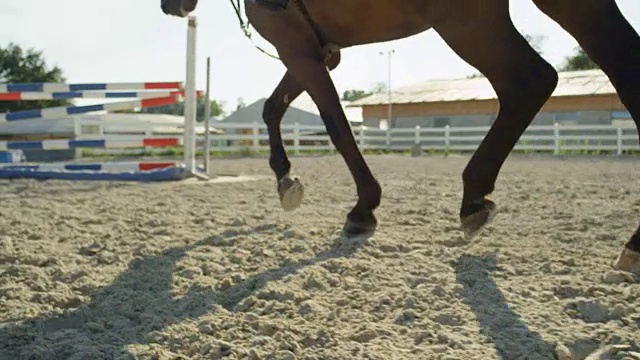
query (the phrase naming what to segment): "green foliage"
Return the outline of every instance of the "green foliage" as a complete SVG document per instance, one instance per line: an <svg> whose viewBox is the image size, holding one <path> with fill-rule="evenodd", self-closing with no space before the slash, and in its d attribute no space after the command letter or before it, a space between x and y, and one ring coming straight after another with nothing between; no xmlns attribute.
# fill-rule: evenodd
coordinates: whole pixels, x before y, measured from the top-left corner
<svg viewBox="0 0 640 360"><path fill-rule="evenodd" d="M385 92L388 90L388 84L384 82L377 82L373 84L371 88L371 93L377 94Z"/></svg>
<svg viewBox="0 0 640 360"><path fill-rule="evenodd" d="M476 72L472 74L466 76L467 79L481 78L485 78L485 75L479 72Z"/></svg>
<svg viewBox="0 0 640 360"><path fill-rule="evenodd" d="M545 36L541 35L536 35L526 34L522 36L525 38L525 39L538 54L542 55L543 53L542 46L542 42L547 39L546 38Z"/></svg>
<svg viewBox="0 0 640 360"><path fill-rule="evenodd" d="M575 54L571 56L566 58L564 63L558 67L558 71L575 71L582 70L599 69L598 65L592 60L582 48L579 47L575 49Z"/></svg>
<svg viewBox="0 0 640 360"><path fill-rule="evenodd" d="M347 90L343 92L342 100L345 101L354 101L368 96L372 94L372 92L368 92L363 90L353 89L349 90Z"/></svg>
<svg viewBox="0 0 640 360"><path fill-rule="evenodd" d="M57 67L49 69L46 64L41 52L31 49L24 50L19 46L10 42L6 48L0 48L0 82L9 83L53 82L66 82L61 69ZM0 102L0 113L12 112L26 110L38 109L47 107L66 106L70 104L67 100L43 100L41 101L20 101Z"/></svg>
<svg viewBox="0 0 640 360"><path fill-rule="evenodd" d="M118 113L134 113L157 114L162 114L184 116L184 101L176 104L153 107L133 110L118 111ZM206 101L204 97L197 100L197 108L196 119L199 123L204 120L204 114ZM211 102L211 116L223 115L223 111L222 104L215 100Z"/></svg>

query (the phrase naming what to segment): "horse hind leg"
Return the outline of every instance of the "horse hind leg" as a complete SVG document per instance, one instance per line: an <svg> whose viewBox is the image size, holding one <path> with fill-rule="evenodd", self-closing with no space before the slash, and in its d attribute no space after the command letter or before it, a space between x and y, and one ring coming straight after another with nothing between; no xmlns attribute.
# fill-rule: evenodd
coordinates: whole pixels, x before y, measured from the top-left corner
<svg viewBox="0 0 640 360"><path fill-rule="evenodd" d="M533 0L539 9L551 18L572 35L593 61L606 73L616 90L621 100L633 118L638 129L640 129L640 37L624 17L614 0L581 0L579 6L567 1L545 0ZM614 268L625 271L640 274L640 225L622 249L621 253L614 264Z"/></svg>
<svg viewBox="0 0 640 360"><path fill-rule="evenodd" d="M496 214L496 204L487 197L493 192L496 180L502 165L522 134L557 86L558 76L554 68L541 57L515 28L510 18L507 4L504 6L486 6L478 4L466 9L463 14L455 15L434 27L446 43L464 60L476 68L488 78L498 97L500 108L497 118L465 168L462 175L463 185L463 196L460 211L460 220L465 237L469 239L476 235Z"/></svg>
<svg viewBox="0 0 640 360"><path fill-rule="evenodd" d="M267 128L270 146L270 156L269 163L272 170L276 176L277 184L277 190L282 208L286 211L290 211L299 207L304 197L304 187L299 178L296 177L292 179L290 175L291 165L285 150L281 134L281 124L283 117L290 105L303 91L303 87L293 76L288 70L271 95L265 102L262 116ZM327 56L325 63L331 71L338 66L340 61L340 53L337 52Z"/></svg>
<svg viewBox="0 0 640 360"><path fill-rule="evenodd" d="M640 275L640 225L636 231L631 237L631 239L627 242L622 251L615 261L613 266L615 269L633 273Z"/></svg>

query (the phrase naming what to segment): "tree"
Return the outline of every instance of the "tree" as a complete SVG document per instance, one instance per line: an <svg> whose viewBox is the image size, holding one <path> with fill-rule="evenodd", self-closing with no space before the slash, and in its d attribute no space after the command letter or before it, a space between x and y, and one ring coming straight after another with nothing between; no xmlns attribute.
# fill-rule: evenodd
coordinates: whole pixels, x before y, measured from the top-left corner
<svg viewBox="0 0 640 360"><path fill-rule="evenodd" d="M237 100L236 111L246 107L246 105L245 101L243 97L238 97Z"/></svg>
<svg viewBox="0 0 640 360"><path fill-rule="evenodd" d="M387 91L387 84L384 82L377 82L372 85L371 93L377 94L382 93Z"/></svg>
<svg viewBox="0 0 640 360"><path fill-rule="evenodd" d="M343 92L342 100L345 101L354 101L368 96L372 94L372 92L368 92L363 90L353 89L349 90L347 90Z"/></svg>
<svg viewBox="0 0 640 360"><path fill-rule="evenodd" d="M49 69L46 64L41 52L31 49L24 50L19 46L10 42L6 48L0 48L0 82L13 83L52 82L60 83L66 81L60 68L56 67ZM14 101L0 102L0 113L28 110L59 106L65 106L71 103L67 100L42 100L40 101Z"/></svg>
<svg viewBox="0 0 640 360"><path fill-rule="evenodd" d="M575 54L569 57L566 57L564 63L559 66L558 69L560 71L573 71L582 70L599 69L599 67L587 54L581 47L574 48Z"/></svg>
<svg viewBox="0 0 640 360"><path fill-rule="evenodd" d="M546 37L542 35L538 35L524 34L523 36L525 39L536 52L542 56L543 55L542 44ZM481 72L476 72L466 77L470 79L475 78L483 78L485 77Z"/></svg>
<svg viewBox="0 0 640 360"><path fill-rule="evenodd" d="M163 114L180 116L184 116L184 102L179 102L179 103L168 105L153 107L131 110L116 111L116 113L133 113L156 114ZM204 119L205 106L206 102L205 98L198 98L196 105L196 121L200 122L205 120ZM215 100L211 101L211 117L224 114L222 104Z"/></svg>
<svg viewBox="0 0 640 360"><path fill-rule="evenodd" d="M547 38L543 35L538 35L524 34L523 36L525 39L536 52L541 55L543 54L542 45L543 41Z"/></svg>

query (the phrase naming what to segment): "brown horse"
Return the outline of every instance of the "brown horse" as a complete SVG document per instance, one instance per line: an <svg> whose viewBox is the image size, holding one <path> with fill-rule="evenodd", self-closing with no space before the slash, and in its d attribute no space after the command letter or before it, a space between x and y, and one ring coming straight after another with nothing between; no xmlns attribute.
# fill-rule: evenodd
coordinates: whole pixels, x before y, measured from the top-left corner
<svg viewBox="0 0 640 360"><path fill-rule="evenodd" d="M287 70L283 78L264 105L263 117L268 129L271 152L269 163L276 176L281 204L286 209L297 208L302 198L302 185L289 177L291 166L282 143L280 122L289 105L302 91L307 91L319 109L331 140L346 162L357 186L358 202L348 214L344 230L347 235L372 234L378 223L373 213L381 201L381 188L360 152L342 108L329 72L340 63L340 49L358 45L401 39L433 28L459 56L486 76L492 85L499 99L500 109L495 122L462 173L463 190L460 217L465 236L472 237L490 221L496 210L495 203L487 197L493 192L498 174L505 160L524 131L555 89L558 80L557 71L535 51L515 28L509 14L509 0L468 1L461 0L245 0L245 13L253 27L275 47ZM614 0L534 0L534 4L573 36L588 54L610 78L626 108L640 128L640 38L621 13ZM640 273L640 226L625 245L615 265L618 269ZM197 0L161 0L163 13L184 17L196 8Z"/></svg>

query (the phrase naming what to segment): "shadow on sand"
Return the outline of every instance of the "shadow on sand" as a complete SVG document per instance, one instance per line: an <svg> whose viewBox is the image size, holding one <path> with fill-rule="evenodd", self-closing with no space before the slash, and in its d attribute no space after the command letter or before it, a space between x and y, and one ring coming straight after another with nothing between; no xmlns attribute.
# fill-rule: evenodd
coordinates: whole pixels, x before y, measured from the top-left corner
<svg viewBox="0 0 640 360"><path fill-rule="evenodd" d="M496 350L501 359L507 360L516 359L555 359L554 345L545 341L540 335L529 330L527 323L520 318L511 308L491 275L496 270L497 262L495 256L477 256L463 255L456 264L456 276L457 282L464 286L463 296L465 303L471 307L480 324L481 332L486 336L488 341L495 343Z"/></svg>
<svg viewBox="0 0 640 360"><path fill-rule="evenodd" d="M328 259L352 256L367 240L354 241L337 238L333 247L317 254L312 258L260 273L250 277L226 289L214 288L191 288L186 295L176 298L171 295L174 272L177 262L191 250L204 246L213 246L213 239L223 237L219 235L187 246L166 249L163 253L134 260L129 265L111 284L95 292L91 302L59 316L32 319L17 325L5 325L0 328L0 360L39 359L53 360L62 359L134 359L126 347L131 344L147 344L146 335L187 319L192 319L211 312L217 305L233 312L240 302L262 288L270 282L279 280L304 268Z"/></svg>

